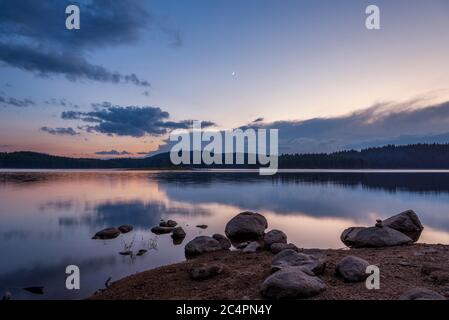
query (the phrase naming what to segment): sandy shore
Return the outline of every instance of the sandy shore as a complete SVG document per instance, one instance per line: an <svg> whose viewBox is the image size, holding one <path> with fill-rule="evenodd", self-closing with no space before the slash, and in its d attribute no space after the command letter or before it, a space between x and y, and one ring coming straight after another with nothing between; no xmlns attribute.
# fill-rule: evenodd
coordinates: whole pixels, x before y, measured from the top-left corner
<svg viewBox="0 0 449 320"><path fill-rule="evenodd" d="M327 257L326 271L320 277L326 283L327 287L325 291L310 299L382 299L395 300L407 290L417 287L422 287L432 290L449 297L449 245L439 245L413 244L405 246L374 249L326 250L301 250L301 252L309 253L318 251ZM94 295L89 299L154 299L158 300L173 299L187 300L192 299L261 299L260 288L261 284L270 274L270 267L273 254L267 251L252 253L244 253L240 251L220 251L207 254L176 264L166 266L133 275L113 283L107 290ZM366 260L370 263L380 267L381 277L381 288L377 290L366 290L364 282L358 283L346 283L335 275L335 268L337 261L349 255L354 255ZM224 272L212 278L200 281L191 280L189 272L193 267L210 264L223 266ZM429 274L428 269L442 268L447 270L438 270Z"/></svg>

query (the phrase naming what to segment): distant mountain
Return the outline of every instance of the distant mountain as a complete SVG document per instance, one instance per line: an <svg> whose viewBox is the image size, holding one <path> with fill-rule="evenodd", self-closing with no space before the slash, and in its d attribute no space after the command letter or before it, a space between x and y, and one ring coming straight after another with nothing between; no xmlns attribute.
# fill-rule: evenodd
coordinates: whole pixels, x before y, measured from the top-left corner
<svg viewBox="0 0 449 320"><path fill-rule="evenodd" d="M397 146L391 145L380 147L364 149L360 151L353 150L337 152L328 154L291 154L279 155L279 168L316 169L449 169L449 144L415 144L413 145ZM196 168L258 168L260 165L215 165L211 166L201 165L191 165L175 166L171 163L169 153L162 153L142 159L125 158L104 160L95 159L62 157L32 152L13 152L11 153L0 153L0 168L53 169L161 169Z"/></svg>

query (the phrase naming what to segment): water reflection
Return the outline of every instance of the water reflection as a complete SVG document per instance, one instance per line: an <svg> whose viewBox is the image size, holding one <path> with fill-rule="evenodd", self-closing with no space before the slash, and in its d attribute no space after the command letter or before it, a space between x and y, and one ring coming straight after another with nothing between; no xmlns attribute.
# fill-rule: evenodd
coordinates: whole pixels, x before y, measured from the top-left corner
<svg viewBox="0 0 449 320"><path fill-rule="evenodd" d="M426 228L421 238L424 243L449 243L449 173L282 173L272 177L260 176L256 173L208 172L122 172L116 171L68 172L0 173L0 255L9 258L0 260L0 292L13 289L13 298L82 298L103 287L108 276L115 280L127 275L184 259L183 245L174 245L169 235L156 236L148 230L162 219L175 219L187 232L186 242L200 234L223 233L226 222L237 213L246 210L258 211L266 216L270 227L284 230L291 241L302 247L342 248L339 235L347 226L371 224L376 218L383 218L410 208L419 214ZM134 231L109 241L95 241L90 239L98 229L132 223ZM65 267L70 264L79 265L82 275L80 292L65 290ZM148 254L133 259L117 254L130 244L133 250L148 249ZM13 288L45 285L45 296L36 296ZM200 223L210 227L205 230L194 227Z"/></svg>

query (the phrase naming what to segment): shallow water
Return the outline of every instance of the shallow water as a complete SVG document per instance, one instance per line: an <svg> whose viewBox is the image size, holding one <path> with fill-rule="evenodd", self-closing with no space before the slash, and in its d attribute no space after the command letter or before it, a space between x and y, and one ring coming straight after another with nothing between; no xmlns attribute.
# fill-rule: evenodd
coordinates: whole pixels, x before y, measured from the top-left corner
<svg viewBox="0 0 449 320"><path fill-rule="evenodd" d="M344 228L355 225L370 225L378 218L384 218L408 209L415 209L426 228L419 242L434 243L449 243L449 172L348 171L324 172L311 171L283 172L272 177L260 176L255 172L223 172L217 171L178 172L108 171L17 171L0 172L0 292L11 291L14 299L76 299L86 297L102 287L109 276L114 281L130 274L183 260L185 243L196 236L223 233L226 222L237 213L247 210L261 212L268 219L269 229L276 228L285 231L290 241L301 247L312 248L342 248L339 236ZM162 219L174 219L188 232L183 244L174 245L169 235L156 236L148 230ZM131 223L135 227L134 231L112 240L91 240L92 235L101 228ZM70 291L65 288L65 267L73 264L79 266L81 273L81 290ZM140 257L121 256L117 253L132 245L132 250L149 249L148 253ZM33 295L18 288L29 286L45 286L45 295ZM197 223L210 226L205 230L196 228Z"/></svg>

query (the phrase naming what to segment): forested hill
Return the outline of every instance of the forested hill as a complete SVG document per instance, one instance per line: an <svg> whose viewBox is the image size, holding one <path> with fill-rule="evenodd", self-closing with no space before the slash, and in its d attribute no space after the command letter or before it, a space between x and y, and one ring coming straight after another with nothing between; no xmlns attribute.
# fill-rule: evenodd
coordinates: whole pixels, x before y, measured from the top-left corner
<svg viewBox="0 0 449 320"><path fill-rule="evenodd" d="M449 144L419 144L403 146L388 146L366 149L359 151L354 150L337 152L329 154L312 154L280 155L279 160L279 168L318 169L449 169ZM0 168L60 169L107 169L128 168L133 169L156 168L174 168L170 161L169 153L165 153L142 159L112 159L108 160L90 159L80 159L54 156L31 152L14 152L12 153L0 153ZM259 167L257 166L225 166L215 165L214 168L225 168ZM212 167L197 165L193 167Z"/></svg>

